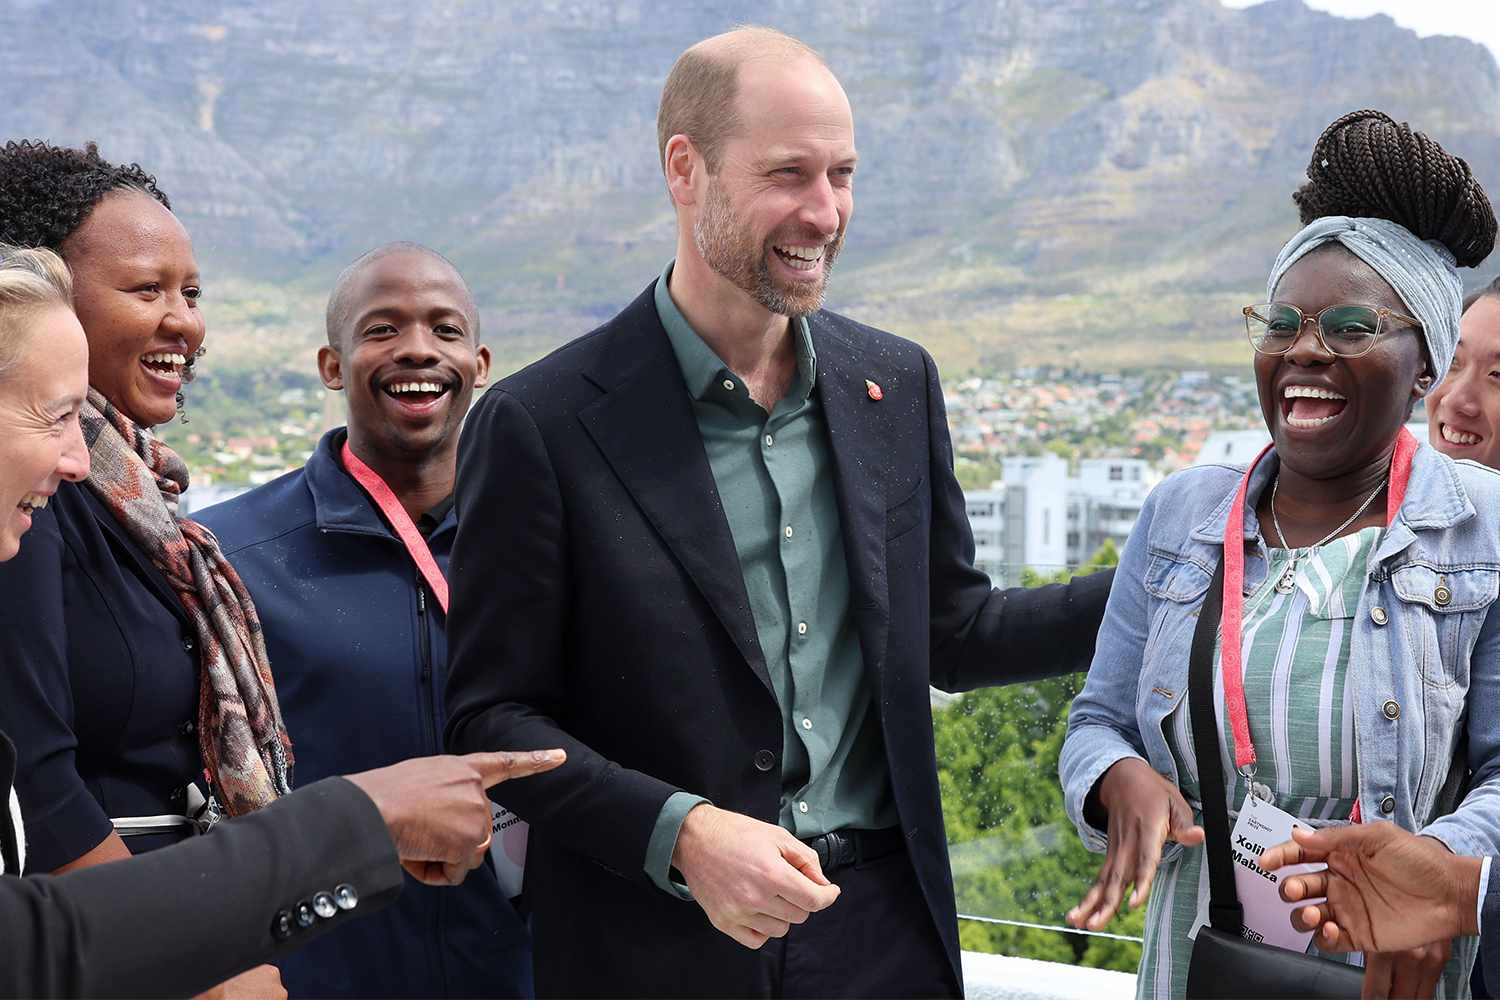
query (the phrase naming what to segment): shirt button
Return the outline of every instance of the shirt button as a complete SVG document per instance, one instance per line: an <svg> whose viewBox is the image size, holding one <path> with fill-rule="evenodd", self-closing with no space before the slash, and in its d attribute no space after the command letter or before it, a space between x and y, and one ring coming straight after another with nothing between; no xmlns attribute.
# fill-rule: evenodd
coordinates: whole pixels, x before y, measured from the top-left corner
<svg viewBox="0 0 1500 1000"><path fill-rule="evenodd" d="M797 631L799 635L806 635L808 631L808 626L806 622L799 622L797 626Z"/></svg>
<svg viewBox="0 0 1500 1000"><path fill-rule="evenodd" d="M337 906L331 894L325 891L317 893L314 897L312 903L314 911L321 919L329 919L337 914Z"/></svg>
<svg viewBox="0 0 1500 1000"><path fill-rule="evenodd" d="M1380 809L1382 813L1388 815L1394 812L1396 805L1396 801L1392 795L1385 795L1380 802Z"/></svg>
<svg viewBox="0 0 1500 1000"><path fill-rule="evenodd" d="M729 379L725 379L722 383L723 387L727 390L733 391L735 387L735 383Z"/></svg>
<svg viewBox="0 0 1500 1000"><path fill-rule="evenodd" d="M354 909L358 903L358 896L352 885L345 883L336 886L333 896L335 904L339 909L347 911Z"/></svg>
<svg viewBox="0 0 1500 1000"><path fill-rule="evenodd" d="M1400 714L1400 707L1398 702L1394 700L1387 700L1383 706L1383 714L1389 720L1395 720L1399 718Z"/></svg>
<svg viewBox="0 0 1500 1000"><path fill-rule="evenodd" d="M784 536L789 539L793 537L794 531L793 526L787 525L784 529Z"/></svg>
<svg viewBox="0 0 1500 1000"><path fill-rule="evenodd" d="M764 438L764 443L766 447L772 447L774 443L774 437L768 433Z"/></svg>
<svg viewBox="0 0 1500 1000"><path fill-rule="evenodd" d="M798 804L798 808L801 813L805 814L809 812L809 804L805 801L800 801Z"/></svg>
<svg viewBox="0 0 1500 1000"><path fill-rule="evenodd" d="M1452 597L1452 593L1450 589L1444 585L1439 584L1434 591L1434 602L1437 607L1446 607L1451 603Z"/></svg>
<svg viewBox="0 0 1500 1000"><path fill-rule="evenodd" d="M801 722L802 728L810 731L813 727L813 721L809 718L803 718Z"/></svg>
<svg viewBox="0 0 1500 1000"><path fill-rule="evenodd" d="M753 764L758 771L765 772L771 771L775 765L776 759L774 752L768 749L763 749L756 752L753 758Z"/></svg>
<svg viewBox="0 0 1500 1000"><path fill-rule="evenodd" d="M1386 624L1388 620L1387 614L1384 608L1377 606L1371 609L1370 615L1373 622L1377 625L1382 626Z"/></svg>

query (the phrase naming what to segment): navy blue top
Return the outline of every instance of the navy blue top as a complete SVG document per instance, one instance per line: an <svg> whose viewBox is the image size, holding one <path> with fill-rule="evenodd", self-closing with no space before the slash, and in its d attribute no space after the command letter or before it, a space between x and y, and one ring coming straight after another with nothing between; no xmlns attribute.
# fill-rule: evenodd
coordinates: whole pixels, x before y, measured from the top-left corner
<svg viewBox="0 0 1500 1000"><path fill-rule="evenodd" d="M0 725L16 743L18 753L17 792L26 820L28 873L46 872L75 859L98 845L112 830L108 818L183 812L186 786L202 772L196 732L199 669L195 634L167 581L89 488L64 482L47 507L34 513L32 529L23 537L18 556L0 566ZM177 837L128 837L127 846L136 853L173 842Z"/></svg>
<svg viewBox="0 0 1500 1000"><path fill-rule="evenodd" d="M402 544L338 458L346 435L341 428L325 435L304 468L200 514L251 593L261 617L283 715L294 744L296 785L442 752L447 653L444 616ZM353 922L279 961L285 985L292 996L530 996L531 986L529 936L487 864L455 889L422 886L410 877L398 902L380 914ZM457 525L449 504L436 509L442 520L428 532L432 553L445 572Z"/></svg>

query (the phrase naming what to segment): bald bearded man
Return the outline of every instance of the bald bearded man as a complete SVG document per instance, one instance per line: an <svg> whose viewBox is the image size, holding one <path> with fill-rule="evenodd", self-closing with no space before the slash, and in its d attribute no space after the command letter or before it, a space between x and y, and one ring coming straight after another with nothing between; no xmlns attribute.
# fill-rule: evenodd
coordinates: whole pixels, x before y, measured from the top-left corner
<svg viewBox="0 0 1500 1000"><path fill-rule="evenodd" d="M525 894L534 902L536 989L543 995L960 996L958 931L936 773L928 683L953 691L1087 668L1108 590L1108 577L1033 591L996 591L977 569L934 362L919 346L820 308L852 211L856 152L849 99L822 59L801 42L769 29L745 28L701 42L676 61L663 90L657 130L666 185L677 216L677 256L639 298L601 328L502 382L478 403L460 440L448 745L466 748L564 746L568 765L495 797L534 823Z"/></svg>

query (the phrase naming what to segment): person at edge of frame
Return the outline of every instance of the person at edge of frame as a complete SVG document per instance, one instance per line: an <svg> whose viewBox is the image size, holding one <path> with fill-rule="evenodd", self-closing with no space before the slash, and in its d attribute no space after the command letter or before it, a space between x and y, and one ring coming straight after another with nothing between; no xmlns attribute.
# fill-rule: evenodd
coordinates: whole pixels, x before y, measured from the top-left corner
<svg viewBox="0 0 1500 1000"><path fill-rule="evenodd" d="M0 996L184 996L203 991L386 906L402 892L402 868L421 883L456 885L488 855L490 812L485 786L555 767L564 759L560 750L423 758L309 785L247 816L218 824L213 833L135 857L57 875L18 876L25 867L27 840L13 778L18 758L14 744L0 732L0 817L0 874L0 926L5 926L7 953L0 967ZM0 511L0 562L15 557L37 511L45 508L62 484L87 477L91 462L79 419L88 389L88 341L71 307L73 278L60 258L49 250L0 247Z"/></svg>
<svg viewBox="0 0 1500 1000"><path fill-rule="evenodd" d="M1460 338L1454 361L1442 383L1434 388L1427 399L1429 442L1436 449L1456 460L1468 459L1500 470L1500 278L1495 279L1465 297L1460 325ZM1474 997L1482 999L1492 996L1484 963L1476 961L1470 983ZM1481 941L1481 954L1488 950L1489 941ZM1500 941L1493 930L1488 937Z"/></svg>
<svg viewBox="0 0 1500 1000"><path fill-rule="evenodd" d="M47 507L37 509L25 545L0 571L0 724L17 748L16 792L28 818L28 872L60 873L145 853L200 833L215 815L243 816L287 793L295 755L282 721L255 609L211 534L180 511L191 478L184 462L155 431L187 410L186 388L198 374L209 331L199 303L204 284L190 235L157 181L137 164L111 164L92 142L79 149L23 139L0 144L0 243L55 251L72 271L74 312L88 339L89 392L80 415L92 465L83 482L62 482ZM278 970L264 965L216 986L209 1000L260 1000L283 995Z"/></svg>

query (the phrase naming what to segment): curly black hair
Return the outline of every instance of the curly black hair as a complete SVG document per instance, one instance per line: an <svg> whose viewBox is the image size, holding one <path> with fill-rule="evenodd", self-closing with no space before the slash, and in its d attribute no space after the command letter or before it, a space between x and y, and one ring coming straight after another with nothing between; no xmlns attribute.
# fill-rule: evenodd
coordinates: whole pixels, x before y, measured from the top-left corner
<svg viewBox="0 0 1500 1000"><path fill-rule="evenodd" d="M157 187L155 178L135 163L118 167L103 159L92 141L80 149L60 147L38 140L7 141L0 149L0 242L23 247L45 247L55 251L83 222L102 198L116 190L139 190L171 209L169 197Z"/></svg>
<svg viewBox="0 0 1500 1000"><path fill-rule="evenodd" d="M1400 224L1424 240L1437 240L1451 251L1460 266L1476 267L1495 247L1497 218L1485 193L1464 160L1445 151L1435 140L1377 110L1361 110L1342 116L1328 126L1317 141L1306 173L1309 180L1292 195L1304 224L1329 215L1382 218Z"/></svg>

